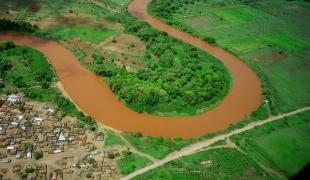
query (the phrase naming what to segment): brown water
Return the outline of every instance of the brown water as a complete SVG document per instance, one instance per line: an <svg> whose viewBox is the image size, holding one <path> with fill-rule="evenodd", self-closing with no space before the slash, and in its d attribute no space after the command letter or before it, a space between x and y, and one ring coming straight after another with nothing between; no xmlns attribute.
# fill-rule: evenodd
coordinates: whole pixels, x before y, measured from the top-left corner
<svg viewBox="0 0 310 180"><path fill-rule="evenodd" d="M129 7L129 11L134 15L150 23L154 28L165 31L171 35L203 49L209 53L223 61L230 71L233 78L233 84L229 93L217 107L203 114L190 117L161 117L137 113L126 107L122 102L117 99L104 81L82 66L74 55L60 44L50 40L46 40L26 35L7 33L0 35L0 40L10 40L20 45L30 46L44 53L51 62L62 83L64 88L76 104L86 113L92 116L99 122L103 124L123 131L132 132L141 132L145 135L158 135L166 137L174 137L178 136L185 137L195 137L227 128L232 123L236 122L257 109L261 103L262 99L262 90L260 81L256 74L235 56L217 47L211 46L197 38L176 29L161 22L153 17L147 15L146 10L149 0L134 0Z"/></svg>

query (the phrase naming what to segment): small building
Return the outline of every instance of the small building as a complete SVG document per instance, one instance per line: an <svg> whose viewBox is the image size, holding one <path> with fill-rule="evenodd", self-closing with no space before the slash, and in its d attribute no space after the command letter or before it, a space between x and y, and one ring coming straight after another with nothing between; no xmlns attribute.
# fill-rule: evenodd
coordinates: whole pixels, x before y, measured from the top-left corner
<svg viewBox="0 0 310 180"><path fill-rule="evenodd" d="M7 148L5 149L10 150L14 150L16 148L13 146L7 146Z"/></svg>
<svg viewBox="0 0 310 180"><path fill-rule="evenodd" d="M44 119L43 118L39 118L38 117L34 118L34 123L35 121L36 125L41 125L43 123Z"/></svg>
<svg viewBox="0 0 310 180"><path fill-rule="evenodd" d="M53 154L57 154L63 152L62 149L57 149L53 151Z"/></svg>
<svg viewBox="0 0 310 180"><path fill-rule="evenodd" d="M10 163L12 161L9 159L2 159L1 162L4 163Z"/></svg>
<svg viewBox="0 0 310 180"><path fill-rule="evenodd" d="M32 157L32 153L33 152L29 151L26 153L26 157L29 159L33 158Z"/></svg>
<svg viewBox="0 0 310 180"><path fill-rule="evenodd" d="M60 132L60 134L58 140L61 141L67 141L68 135L67 133Z"/></svg>

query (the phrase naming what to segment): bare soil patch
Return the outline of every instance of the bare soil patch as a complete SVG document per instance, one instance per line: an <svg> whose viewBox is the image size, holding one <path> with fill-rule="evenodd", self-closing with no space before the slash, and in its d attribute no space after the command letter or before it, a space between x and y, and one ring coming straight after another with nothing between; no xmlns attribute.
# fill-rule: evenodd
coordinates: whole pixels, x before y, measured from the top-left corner
<svg viewBox="0 0 310 180"><path fill-rule="evenodd" d="M145 52L146 48L144 42L140 40L140 39L133 35L127 34L121 34L115 37L111 37L101 44L98 45L98 47L102 47L107 50L110 50L116 52L129 54L138 56L142 56Z"/></svg>
<svg viewBox="0 0 310 180"><path fill-rule="evenodd" d="M304 66L291 67L288 69L286 70L291 74L302 71L310 71L310 66L308 65L302 65Z"/></svg>
<svg viewBox="0 0 310 180"><path fill-rule="evenodd" d="M284 60L288 57L288 53L287 55L284 51L272 51L272 53L270 54L265 55L261 55L257 56L257 59L261 61L269 60L276 61L280 61Z"/></svg>
<svg viewBox="0 0 310 180"><path fill-rule="evenodd" d="M28 10L35 13L40 11L41 9L41 4L34 2L36 3L33 3L30 5Z"/></svg>
<svg viewBox="0 0 310 180"><path fill-rule="evenodd" d="M121 34L115 37L110 37L105 41L97 45L96 46L96 47L98 54L102 56L106 60L113 62L117 65L121 67L125 67L128 71L135 72L139 69L145 67L145 63L138 59L137 57L142 56L144 55L146 48L144 42L135 36L127 34ZM109 54L111 54L116 59L112 59Z"/></svg>

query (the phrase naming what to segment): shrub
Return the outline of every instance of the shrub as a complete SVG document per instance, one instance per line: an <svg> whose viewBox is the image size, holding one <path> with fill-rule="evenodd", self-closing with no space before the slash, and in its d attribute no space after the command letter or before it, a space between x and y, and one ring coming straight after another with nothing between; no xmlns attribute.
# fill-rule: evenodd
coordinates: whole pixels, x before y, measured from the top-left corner
<svg viewBox="0 0 310 180"><path fill-rule="evenodd" d="M34 172L34 168L30 167L28 167L25 169L25 173L33 173Z"/></svg>
<svg viewBox="0 0 310 180"><path fill-rule="evenodd" d="M85 175L86 178L91 178L92 177L92 173L91 172L87 172Z"/></svg>
<svg viewBox="0 0 310 180"><path fill-rule="evenodd" d="M216 43L216 39L211 37L204 37L206 38L202 39L210 44L215 44Z"/></svg>
<svg viewBox="0 0 310 180"><path fill-rule="evenodd" d="M42 157L43 159L43 153L44 152L38 151L34 153L34 158L37 160L41 159Z"/></svg>
<svg viewBox="0 0 310 180"><path fill-rule="evenodd" d="M86 161L90 164L93 164L97 161L93 158L90 158Z"/></svg>
<svg viewBox="0 0 310 180"><path fill-rule="evenodd" d="M28 142L27 142L23 144L24 148L27 149L31 149L32 147L32 143Z"/></svg>
<svg viewBox="0 0 310 180"><path fill-rule="evenodd" d="M110 159L114 159L115 157L114 153L108 153L108 158Z"/></svg>

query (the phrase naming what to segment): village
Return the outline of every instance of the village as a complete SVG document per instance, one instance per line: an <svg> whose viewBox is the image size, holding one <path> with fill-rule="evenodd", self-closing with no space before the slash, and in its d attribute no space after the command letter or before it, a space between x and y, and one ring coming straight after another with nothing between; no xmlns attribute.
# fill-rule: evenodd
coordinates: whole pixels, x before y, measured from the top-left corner
<svg viewBox="0 0 310 180"><path fill-rule="evenodd" d="M27 101L22 94L12 94L10 95L0 95L0 179L50 179L54 180L67 179L115 179L118 175L115 157L119 156L120 152L116 149L103 147L104 141L104 132L91 132L79 124L77 119L65 115L55 107L43 103Z"/></svg>

